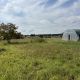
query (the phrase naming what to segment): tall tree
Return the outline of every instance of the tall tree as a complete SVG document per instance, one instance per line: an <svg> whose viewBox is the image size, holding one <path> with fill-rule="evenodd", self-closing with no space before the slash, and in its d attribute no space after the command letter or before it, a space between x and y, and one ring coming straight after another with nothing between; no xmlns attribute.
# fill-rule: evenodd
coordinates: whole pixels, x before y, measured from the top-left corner
<svg viewBox="0 0 80 80"><path fill-rule="evenodd" d="M16 32L17 26L14 24L10 23L6 24L2 23L0 25L0 35L6 40L7 40L8 43L10 43L10 41L13 37L14 35L17 31Z"/></svg>

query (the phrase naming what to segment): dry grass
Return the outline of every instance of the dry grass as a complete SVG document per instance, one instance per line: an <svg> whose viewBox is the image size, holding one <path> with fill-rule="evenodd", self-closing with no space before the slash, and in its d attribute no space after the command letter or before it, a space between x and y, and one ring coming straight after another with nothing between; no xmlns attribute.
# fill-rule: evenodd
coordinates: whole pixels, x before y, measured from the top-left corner
<svg viewBox="0 0 80 80"><path fill-rule="evenodd" d="M37 42L33 40L33 42L31 42L31 39L17 40L12 40L12 44L7 44L6 42L2 41L0 43L0 48L4 48L6 50L1 52L0 53L0 80L80 80L80 42L66 42L56 38L51 38L53 39L48 39L44 40L47 42Z"/></svg>

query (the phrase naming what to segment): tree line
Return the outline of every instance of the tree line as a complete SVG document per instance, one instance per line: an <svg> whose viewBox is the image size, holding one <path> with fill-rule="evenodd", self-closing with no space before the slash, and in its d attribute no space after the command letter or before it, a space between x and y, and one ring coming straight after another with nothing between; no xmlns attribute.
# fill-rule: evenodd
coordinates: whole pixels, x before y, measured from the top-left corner
<svg viewBox="0 0 80 80"><path fill-rule="evenodd" d="M23 35L19 32L17 30L18 28L19 27L12 23L6 23L8 24L2 23L0 25L0 39L5 40L7 40L8 43L10 43L11 39L18 39L23 38Z"/></svg>

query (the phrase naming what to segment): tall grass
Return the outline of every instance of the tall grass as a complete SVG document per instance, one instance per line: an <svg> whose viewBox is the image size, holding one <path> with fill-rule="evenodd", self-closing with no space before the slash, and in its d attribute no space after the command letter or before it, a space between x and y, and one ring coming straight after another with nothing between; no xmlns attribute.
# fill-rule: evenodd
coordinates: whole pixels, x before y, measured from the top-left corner
<svg viewBox="0 0 80 80"><path fill-rule="evenodd" d="M4 48L5 50L1 52L0 53L0 80L80 80L80 42L66 42L59 39L53 38L51 39L47 39L44 41L40 42L33 39L33 41L31 42L32 39L16 40L11 40L12 44L4 44L4 41L0 42L0 48Z"/></svg>
<svg viewBox="0 0 80 80"><path fill-rule="evenodd" d="M47 39L38 37L34 37L30 39L31 43L35 42L42 43L46 42L46 40Z"/></svg>

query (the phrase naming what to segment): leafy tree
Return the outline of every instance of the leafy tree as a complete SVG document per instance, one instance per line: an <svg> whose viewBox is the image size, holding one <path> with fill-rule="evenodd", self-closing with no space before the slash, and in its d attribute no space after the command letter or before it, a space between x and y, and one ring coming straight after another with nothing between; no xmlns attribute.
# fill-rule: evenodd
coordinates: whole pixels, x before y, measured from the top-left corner
<svg viewBox="0 0 80 80"><path fill-rule="evenodd" d="M24 38L24 34L23 36L20 32L16 32L13 37L15 39L23 39Z"/></svg>
<svg viewBox="0 0 80 80"><path fill-rule="evenodd" d="M3 39L7 40L7 41L9 44L11 39L12 39L14 35L17 31L16 30L17 28L15 24L10 23L6 24L2 23L0 25L0 34Z"/></svg>

